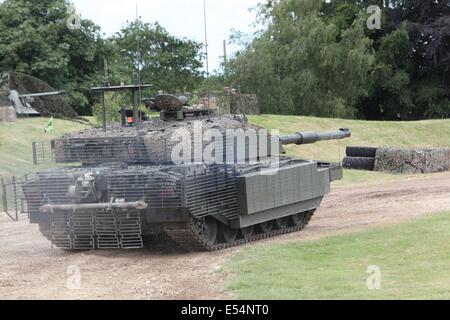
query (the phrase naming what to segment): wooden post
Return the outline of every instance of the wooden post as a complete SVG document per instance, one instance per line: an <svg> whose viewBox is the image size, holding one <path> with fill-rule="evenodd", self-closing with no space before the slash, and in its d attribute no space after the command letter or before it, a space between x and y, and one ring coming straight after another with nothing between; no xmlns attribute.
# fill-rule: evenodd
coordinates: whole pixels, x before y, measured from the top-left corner
<svg viewBox="0 0 450 320"><path fill-rule="evenodd" d="M33 165L37 165L38 163L37 157L36 142L32 142L32 149L33 161Z"/></svg>
<svg viewBox="0 0 450 320"><path fill-rule="evenodd" d="M7 212L7 205L6 188L3 178L0 178L1 189L2 193L3 210L5 212Z"/></svg>
<svg viewBox="0 0 450 320"><path fill-rule="evenodd" d="M15 220L16 222L19 221L19 214L17 198L17 193L16 178L14 177L13 176L12 181L14 196L14 200L15 214L16 218Z"/></svg>

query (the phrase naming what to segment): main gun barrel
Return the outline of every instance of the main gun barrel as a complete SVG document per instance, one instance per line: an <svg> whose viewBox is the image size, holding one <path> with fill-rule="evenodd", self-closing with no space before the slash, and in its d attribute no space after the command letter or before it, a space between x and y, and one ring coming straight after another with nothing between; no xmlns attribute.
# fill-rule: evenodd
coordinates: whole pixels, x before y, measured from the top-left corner
<svg viewBox="0 0 450 320"><path fill-rule="evenodd" d="M282 145L286 145L295 144L300 145L309 144L313 144L320 141L337 140L345 139L351 137L351 133L350 129L345 128L338 131L330 132L299 132L295 134L280 137L280 141Z"/></svg>

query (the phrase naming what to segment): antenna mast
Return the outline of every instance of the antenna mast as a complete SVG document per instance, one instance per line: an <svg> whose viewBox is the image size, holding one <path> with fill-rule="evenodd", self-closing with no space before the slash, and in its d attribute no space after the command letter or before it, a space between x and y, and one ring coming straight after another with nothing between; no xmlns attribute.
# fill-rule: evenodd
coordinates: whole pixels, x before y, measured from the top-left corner
<svg viewBox="0 0 450 320"><path fill-rule="evenodd" d="M135 21L137 33L136 36L137 51L136 55L137 61L137 79L136 81L140 83L141 79L141 75L142 59L140 49L140 44L139 27L140 18L138 12L138 2L136 2L136 19Z"/></svg>
<svg viewBox="0 0 450 320"><path fill-rule="evenodd" d="M206 4L206 0L203 0L204 12L204 21L205 37L205 41L206 67L206 79L209 79L209 63L208 44L207 25L207 19ZM210 109L211 93L209 87L208 89L208 93L207 108Z"/></svg>
<svg viewBox="0 0 450 320"><path fill-rule="evenodd" d="M207 78L209 78L209 61L208 48L208 44L207 25L207 19L206 4L206 0L203 0L204 10L204 21L205 37L205 41L206 59L206 64Z"/></svg>

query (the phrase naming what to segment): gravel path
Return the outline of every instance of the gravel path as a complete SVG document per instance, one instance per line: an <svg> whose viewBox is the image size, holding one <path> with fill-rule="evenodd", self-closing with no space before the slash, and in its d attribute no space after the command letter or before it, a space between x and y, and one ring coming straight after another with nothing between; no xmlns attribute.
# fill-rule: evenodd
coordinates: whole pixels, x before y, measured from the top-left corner
<svg viewBox="0 0 450 320"><path fill-rule="evenodd" d="M185 254L174 248L170 248L171 253L161 253L158 249L139 251L118 251L70 253L51 249L49 244L39 233L36 226L29 225L24 218L20 223L12 223L4 214L0 214L0 299L224 299L233 298L224 291L228 276L218 271L221 265L233 254L243 248L237 248L222 252ZM254 245L265 245L290 241L303 241L385 225L406 221L413 218L447 210L450 211L450 173L444 173L381 184L359 185L337 188L325 200L323 206L317 213L310 226L303 232L266 240ZM79 290L68 290L67 283L71 283L73 271L81 271L81 286Z"/></svg>

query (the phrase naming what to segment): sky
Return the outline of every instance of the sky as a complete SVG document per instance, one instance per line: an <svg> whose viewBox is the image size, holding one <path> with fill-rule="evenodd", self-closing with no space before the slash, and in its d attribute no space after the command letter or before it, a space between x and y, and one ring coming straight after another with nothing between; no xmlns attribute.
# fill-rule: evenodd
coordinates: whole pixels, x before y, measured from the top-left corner
<svg viewBox="0 0 450 320"><path fill-rule="evenodd" d="M136 3L139 15L144 22L158 22L172 34L178 37L185 37L203 43L205 37L203 11L203 0L81 0L73 0L71 1L82 18L92 20L101 27L103 32L108 36L120 30L127 20L134 20L136 16ZM219 69L223 53L223 40L228 40L232 28L247 33L254 31L251 25L255 19L255 12L249 12L249 8L256 6L262 0L206 0L209 58L210 71ZM233 53L233 47L228 47L229 53Z"/></svg>

